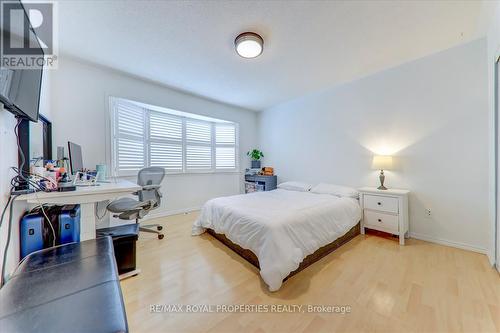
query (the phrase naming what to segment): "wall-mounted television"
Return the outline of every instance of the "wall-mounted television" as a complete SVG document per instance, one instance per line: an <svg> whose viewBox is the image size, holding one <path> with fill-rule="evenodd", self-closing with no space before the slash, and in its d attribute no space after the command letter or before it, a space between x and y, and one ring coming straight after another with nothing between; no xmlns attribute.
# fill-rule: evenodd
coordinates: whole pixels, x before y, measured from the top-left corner
<svg viewBox="0 0 500 333"><path fill-rule="evenodd" d="M20 117L28 119L35 122L38 121L41 87L43 70L43 66L34 66L31 68L4 67L0 60L0 101L4 106L5 109ZM30 55L38 57L45 55L34 30L30 23L25 9L20 1L14 2L15 6L19 6L18 15L9 15L9 24L2 24L6 27L1 27L2 40L7 35L11 43L24 43L20 45L30 45ZM6 8L3 6L6 1L0 0L1 9ZM5 19L5 14L2 9L2 19ZM7 1L11 3L14 1Z"/></svg>

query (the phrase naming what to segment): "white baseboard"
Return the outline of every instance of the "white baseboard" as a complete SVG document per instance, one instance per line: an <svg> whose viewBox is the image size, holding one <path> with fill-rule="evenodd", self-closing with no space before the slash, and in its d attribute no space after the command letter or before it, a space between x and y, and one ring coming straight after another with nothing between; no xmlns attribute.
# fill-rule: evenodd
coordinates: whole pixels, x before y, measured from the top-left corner
<svg viewBox="0 0 500 333"><path fill-rule="evenodd" d="M495 259L496 261L495 256L495 251L490 249L491 250L488 250L486 254L491 265L492 266L496 266Z"/></svg>
<svg viewBox="0 0 500 333"><path fill-rule="evenodd" d="M410 238L413 238L443 245L457 248L471 251L483 254L488 254L488 250L487 249L471 245L454 241L438 238L432 236L420 234L418 233L410 232Z"/></svg>
<svg viewBox="0 0 500 333"><path fill-rule="evenodd" d="M148 220L165 217L173 215L181 214L196 211L201 209L202 208L198 206L196 207L191 207L182 209L172 210L161 210L153 211L144 217L142 220L146 221Z"/></svg>

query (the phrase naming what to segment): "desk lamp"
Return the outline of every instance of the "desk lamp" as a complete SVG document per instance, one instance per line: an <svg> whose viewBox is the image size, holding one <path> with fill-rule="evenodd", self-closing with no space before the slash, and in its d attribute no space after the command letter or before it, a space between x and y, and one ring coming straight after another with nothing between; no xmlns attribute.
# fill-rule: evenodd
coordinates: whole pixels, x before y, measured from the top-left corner
<svg viewBox="0 0 500 333"><path fill-rule="evenodd" d="M380 170L380 177L379 175L380 183L381 185L377 188L380 190L387 190L387 189L384 185L385 178L384 171L385 170L391 170L393 165L392 156L385 156L377 155L373 157L372 168L376 170Z"/></svg>

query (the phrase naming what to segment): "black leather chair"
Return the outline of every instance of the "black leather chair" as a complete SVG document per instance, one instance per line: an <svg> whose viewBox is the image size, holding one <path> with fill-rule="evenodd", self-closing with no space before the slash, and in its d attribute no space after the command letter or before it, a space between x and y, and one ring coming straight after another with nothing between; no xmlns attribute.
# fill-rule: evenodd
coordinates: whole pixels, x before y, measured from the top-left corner
<svg viewBox="0 0 500 333"><path fill-rule="evenodd" d="M104 237L98 239L64 245L32 253L22 263L0 291L0 331L7 332L128 332L127 320L114 255L111 237Z"/></svg>

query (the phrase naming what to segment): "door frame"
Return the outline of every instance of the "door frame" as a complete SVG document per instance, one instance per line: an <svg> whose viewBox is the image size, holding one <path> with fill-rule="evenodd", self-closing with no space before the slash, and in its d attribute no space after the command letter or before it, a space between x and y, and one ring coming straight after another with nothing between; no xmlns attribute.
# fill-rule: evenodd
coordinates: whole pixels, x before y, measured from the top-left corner
<svg viewBox="0 0 500 333"><path fill-rule="evenodd" d="M500 221L498 214L499 200L499 149L499 142L500 138L499 133L499 126L500 100L499 92L500 90L500 51L495 55L494 70L494 74L493 78L494 82L493 92L494 96L494 113L494 160L495 169L494 172L494 196L495 200L494 205L494 247L493 251L494 255L494 264L497 270L500 272Z"/></svg>

